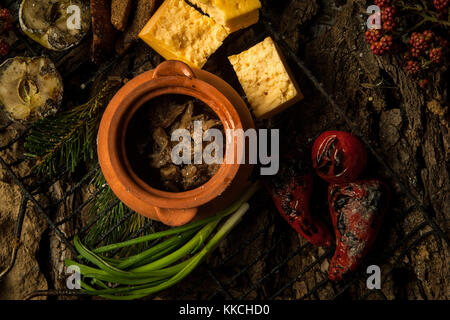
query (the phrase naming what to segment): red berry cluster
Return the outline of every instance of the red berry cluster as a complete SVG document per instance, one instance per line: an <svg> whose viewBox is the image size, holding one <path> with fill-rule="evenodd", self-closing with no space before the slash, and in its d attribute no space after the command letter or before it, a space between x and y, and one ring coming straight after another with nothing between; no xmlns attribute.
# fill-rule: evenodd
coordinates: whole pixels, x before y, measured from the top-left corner
<svg viewBox="0 0 450 320"><path fill-rule="evenodd" d="M382 55L390 51L392 47L393 41L393 40L392 36L389 36L388 35L381 37L381 39L380 40L373 43L372 42L371 48L372 52L377 55Z"/></svg>
<svg viewBox="0 0 450 320"><path fill-rule="evenodd" d="M417 61L409 60L404 67L404 70L408 73L412 75L417 75L421 70L421 66L419 62Z"/></svg>
<svg viewBox="0 0 450 320"><path fill-rule="evenodd" d="M12 25L10 12L6 9L4 8L0 8L0 33L8 32L12 29ZM9 53L10 49L9 45L5 40L1 39L0 42L0 56L5 56Z"/></svg>
<svg viewBox="0 0 450 320"><path fill-rule="evenodd" d="M396 13L396 8L391 3L393 2L390 0L375 0L375 5L381 8L381 20L383 25L383 29L388 32L393 31L396 27L396 20L395 22L397 11Z"/></svg>
<svg viewBox="0 0 450 320"><path fill-rule="evenodd" d="M411 35L409 42L411 49L412 56L417 58L424 54L426 50L428 50L432 41L434 37L434 35L432 31L431 30L427 30L423 33L413 32Z"/></svg>
<svg viewBox="0 0 450 320"><path fill-rule="evenodd" d="M8 10L4 8L2 9L0 9L0 33L6 32L12 29L11 16Z"/></svg>
<svg viewBox="0 0 450 320"><path fill-rule="evenodd" d="M376 6L380 7L381 8L389 6L391 4L391 0L375 0L374 2Z"/></svg>
<svg viewBox="0 0 450 320"><path fill-rule="evenodd" d="M443 56L443 52L442 48L437 47L439 48L434 48L430 50L429 55L429 59L434 63L438 64L442 64L444 59Z"/></svg>
<svg viewBox="0 0 450 320"><path fill-rule="evenodd" d="M435 9L431 6L424 6L423 10L425 10L422 23L417 24L419 20L414 20L417 14L410 16L402 12L409 10L407 5L415 5L415 0L406 0L402 1L390 0L374 0L375 5L380 8L382 26L381 30L373 29L366 31L365 36L365 40L370 46L371 51L376 55L382 55L388 53L398 52L402 48L407 49L403 58L405 71L416 78L420 87L426 89L429 85L429 81L425 76L424 70L432 67L446 64L448 62L447 57L449 50L449 42L447 36L442 36L439 34L444 34L441 21L434 22L426 17L435 17L437 12L441 20L446 21L447 17L450 0L426 0L430 3L433 2ZM416 24L420 26L424 22L431 28L424 31L418 31L410 33L407 42L403 42L404 37L400 34L402 30L400 27ZM392 41L395 35L396 42ZM397 15L400 10L401 15Z"/></svg>
<svg viewBox="0 0 450 320"><path fill-rule="evenodd" d="M396 25L395 19L396 17L396 8L393 6L386 6L388 7L383 7L381 10L381 18L383 25L383 29L387 31L392 31L395 29Z"/></svg>
<svg viewBox="0 0 450 320"><path fill-rule="evenodd" d="M431 62L438 64L442 64L444 60L444 52L448 46L448 41L440 37L436 37L434 33L430 30L425 30L423 33L413 32L410 38L409 43L411 47L411 53L414 58L428 57Z"/></svg>
<svg viewBox="0 0 450 320"><path fill-rule="evenodd" d="M433 3L435 7L438 12L438 15L439 19L444 19L446 20L448 16L448 9L450 1L450 0L433 0Z"/></svg>
<svg viewBox="0 0 450 320"><path fill-rule="evenodd" d="M410 51L405 55L406 65L404 66L404 70L411 75L418 75L422 69L422 64L418 61L411 59L421 59L426 63L427 59L436 65L440 65L444 63L444 55L448 45L448 41L442 37L438 37L430 30L426 30L421 33L417 32L413 32L409 40L409 43L411 47ZM419 86L423 88L427 88L428 82L425 78L419 81Z"/></svg>
<svg viewBox="0 0 450 320"><path fill-rule="evenodd" d="M435 7L438 11L443 11L447 9L449 5L450 1L450 0L433 0L433 3Z"/></svg>
<svg viewBox="0 0 450 320"><path fill-rule="evenodd" d="M380 42L376 42L372 44L370 48L373 53L373 54L378 55L383 55L385 53L385 49L384 51Z"/></svg>
<svg viewBox="0 0 450 320"><path fill-rule="evenodd" d="M423 89L427 88L427 87L429 83L427 79L423 79L419 81L419 86Z"/></svg>
<svg viewBox="0 0 450 320"><path fill-rule="evenodd" d="M366 42L370 45L371 51L376 55L382 55L391 51L393 47L393 37L385 32L391 33L396 27L396 8L391 4L393 0L375 0L375 5L381 8L381 22L382 20L384 35L380 30L376 29L371 29L365 32L365 38Z"/></svg>
<svg viewBox="0 0 450 320"><path fill-rule="evenodd" d="M435 36L433 32L432 31L428 29L429 30L425 30L422 34L423 35L426 42L430 43L434 40Z"/></svg>
<svg viewBox="0 0 450 320"><path fill-rule="evenodd" d="M9 53L10 49L10 47L6 41L2 40L0 40L0 56L5 56Z"/></svg>
<svg viewBox="0 0 450 320"><path fill-rule="evenodd" d="M365 34L365 38L367 43L372 45L374 43L380 40L382 36L382 34L380 30L376 29L368 29Z"/></svg>

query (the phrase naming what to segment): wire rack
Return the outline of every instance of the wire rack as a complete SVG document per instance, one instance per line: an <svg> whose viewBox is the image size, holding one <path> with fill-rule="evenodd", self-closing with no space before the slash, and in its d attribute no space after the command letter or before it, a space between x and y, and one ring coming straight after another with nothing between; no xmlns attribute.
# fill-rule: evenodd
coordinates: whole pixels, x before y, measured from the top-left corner
<svg viewBox="0 0 450 320"><path fill-rule="evenodd" d="M269 246L262 247L254 245L268 234L268 227L255 231L246 239L238 243L233 243L233 250L218 262L210 263L208 259L201 267L202 270L193 275L177 286L177 299L198 296L197 292L202 290L201 299L251 299L255 298L272 299L284 298L295 299L343 299L352 288L365 288L366 275L364 266L346 280L337 284L332 283L325 277L321 280L315 282L303 296L299 297L292 294L292 288L309 274L320 270L321 264L333 255L332 249L324 250L320 255L308 242L286 251L285 238L291 231L274 236ZM283 40L269 17L264 17L259 25L265 30L261 37L268 34L278 43L285 53L290 63L300 70L345 123L348 129L360 136L373 157L389 174L388 178L400 188L402 194L396 195L409 198L414 206L397 214L394 220L401 221L414 211L420 211L424 219L391 247L384 247L369 255L366 260L365 265L373 264L389 266L383 273L382 281L390 276L396 267L409 252L430 237L435 237L439 243L449 244L449 238L418 200L384 159L379 151L369 143L369 139L362 134L357 125L348 118L343 110L325 90L317 79ZM1 154L22 144L30 129L26 128L10 140L0 142L0 164L10 177L12 182L19 187L22 195L16 230L16 240L13 246L10 264L1 274L5 274L13 267L20 236L22 223L28 206L32 206L35 212L45 219L49 227L70 250L76 253L71 241L74 235L62 231L62 226L77 219L98 193L92 194L87 200L79 204L63 218L55 221L54 214L65 202L67 198L80 192L100 168L97 166L76 180L71 189L65 192L62 197L45 206L39 199L38 195L49 192L50 187L58 181L68 179L69 173L63 171L51 178L45 177L37 181L33 176L19 176L16 169L26 158L7 160ZM22 34L16 20L13 33L20 41L20 47L13 48L12 55L37 55L44 54L51 57L57 66L62 66L62 75L65 79L75 73L83 65L84 61L69 66L65 65L68 53L53 53L43 50ZM275 263L271 263L266 273L249 282L256 266L259 262L268 260L272 254L282 248L286 254ZM275 280L295 258L313 256L311 262L297 267L297 274L281 282ZM253 199L251 209L235 232L242 232L250 225L264 205L258 200ZM244 248L253 248L257 255L245 261L245 265L232 273L225 271L233 259L246 259L241 254ZM117 203L112 203L110 207L98 214L97 218L78 228L77 233L82 235L102 217L108 215L110 209ZM366 290L359 295L358 299L387 299L382 290ZM61 296L66 295L79 295L79 292L64 290L51 290L43 292L38 292L33 295ZM132 216L130 213L97 239L97 244ZM17 12L18 1L5 1L11 12ZM111 68L115 62L111 61L101 66L98 73L104 72ZM150 221L133 236L147 232L154 222ZM0 133L8 129L12 122L0 125ZM270 212L274 217L278 216L275 208L270 208ZM97 73L90 77L85 83L93 82ZM284 225L284 221L275 218L274 223ZM87 47L88 43L84 41L78 48ZM205 281L209 284L206 290L202 285ZM261 39L254 39L255 43ZM70 180L75 180L71 175Z"/></svg>

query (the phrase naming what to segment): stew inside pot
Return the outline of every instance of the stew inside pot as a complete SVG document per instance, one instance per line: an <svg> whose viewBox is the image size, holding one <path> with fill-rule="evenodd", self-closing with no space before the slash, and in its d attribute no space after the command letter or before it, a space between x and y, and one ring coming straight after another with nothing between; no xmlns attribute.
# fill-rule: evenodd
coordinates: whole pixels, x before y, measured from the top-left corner
<svg viewBox="0 0 450 320"><path fill-rule="evenodd" d="M219 169L221 163L206 164L203 158L201 164L194 164L194 124L197 120L197 126L201 125L201 131L203 136L208 129L219 129L225 141L223 126L220 120L210 107L201 101L190 96L170 94L155 98L144 104L133 117L128 127L126 137L126 147L128 159L133 170L140 178L153 187L164 191L177 192L192 190L206 183ZM182 140L171 141L172 134L178 129L186 129L190 135L190 144L191 148L190 163L175 164L172 158L172 151ZM202 151L211 143L217 143L212 137L212 141L202 142ZM222 161L224 152L224 145L219 145L222 152Z"/></svg>

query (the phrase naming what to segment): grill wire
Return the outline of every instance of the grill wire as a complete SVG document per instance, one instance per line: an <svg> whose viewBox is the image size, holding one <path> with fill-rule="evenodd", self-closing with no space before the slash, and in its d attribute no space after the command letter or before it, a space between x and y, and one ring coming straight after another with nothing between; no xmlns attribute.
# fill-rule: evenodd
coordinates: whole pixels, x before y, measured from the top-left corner
<svg viewBox="0 0 450 320"><path fill-rule="evenodd" d="M319 298L321 291L330 283L335 294L330 299L342 299L351 288L358 288L367 281L364 265L385 263L393 259L390 270L383 273L382 283L409 252L431 236L450 244L448 236L436 223L421 203L414 196L383 158L380 152L371 145L368 138L361 134L361 130L348 118L343 110L325 90L318 80L283 40L271 22L270 17L263 16L261 23L267 33L281 46L288 57L303 73L334 109L335 113L343 119L349 129L360 137L373 156L389 173L389 177L415 205L404 212L398 219L403 219L415 210L419 210L425 220L408 233L392 247L386 248L377 256L369 255L362 267L343 284L335 284L327 280L318 281L304 296L296 299ZM27 182L33 176L19 177L14 169L27 159L21 158L8 163L1 155L3 151L10 150L24 141L31 128L26 128L10 141L0 143L0 164L11 178L12 182L20 188L22 199L16 229L17 243L19 242L21 226L27 206L33 206L35 211L47 221L49 227L75 255L76 251L71 242L74 235L65 234L60 227L80 216L82 211L95 197L97 193L92 194L88 200L80 204L68 215L58 221L53 221L51 216L69 197L80 191L99 169L98 165L76 182L70 190L66 191L62 197L47 206L43 206L36 197L45 192L57 181L68 178L69 172L60 172L52 179L44 177L34 182ZM248 240L235 245L236 249L219 263L213 267L206 262L203 265L215 286L210 288L207 299L249 299L249 295L258 290L292 260L302 254L310 255L311 246L308 242L289 254L260 278L249 285L238 295L231 293L237 281L248 276L255 264L265 259L282 245L282 238L278 239L270 248L263 249L260 255L251 261L247 261L247 265L236 273L225 277L219 269L236 256L245 248L251 248L255 241L267 233L267 229L261 229ZM285 291L292 288L296 282L302 280L309 271L318 269L324 260L331 257L333 252L328 248L323 254L316 256L313 262L303 267L299 273L288 281L271 290L267 295L268 299L276 299L282 296ZM43 52L51 58L57 66L63 64L67 54L42 51L20 31L20 27L16 19L13 31L15 35L32 55L38 55ZM196 292L203 279L191 282L189 278L177 285L184 297ZM32 293L28 298L43 295L51 296L80 295L80 293L69 290L49 290ZM382 290L368 290L359 299L387 299ZM109 211L116 203L112 203L107 209L98 214L97 219L82 227L78 233L83 234L102 216L108 215ZM74 65L61 74L64 79L77 70L82 65ZM258 207L253 205L241 224L251 223L248 217L254 215ZM12 12L18 8L18 2L9 0L5 5ZM149 221L145 226L136 232L135 237L140 235L151 227L153 221ZM104 64L98 74L108 71L117 61ZM15 258L15 249L11 258L8 269L12 268ZM13 124L9 122L0 127L0 133ZM129 214L113 227L118 227L129 218ZM98 238L97 243L114 230L112 229ZM93 82L97 75L84 83ZM272 214L277 214L274 208ZM86 39L81 45L86 44Z"/></svg>

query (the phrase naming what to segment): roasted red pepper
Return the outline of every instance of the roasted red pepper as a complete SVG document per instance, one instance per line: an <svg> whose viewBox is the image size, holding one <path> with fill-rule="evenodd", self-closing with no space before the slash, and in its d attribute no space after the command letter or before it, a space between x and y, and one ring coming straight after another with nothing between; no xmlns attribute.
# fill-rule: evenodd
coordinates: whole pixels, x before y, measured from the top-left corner
<svg viewBox="0 0 450 320"><path fill-rule="evenodd" d="M330 246L333 240L331 233L324 223L310 214L310 201L313 189L313 173L304 173L294 159L283 163L278 174L271 179L266 185L278 210L283 217L297 232L314 245L321 246Z"/></svg>
<svg viewBox="0 0 450 320"><path fill-rule="evenodd" d="M367 153L363 145L359 139L350 133L342 131L326 131L317 138L313 146L312 153L312 158L313 166L320 177L330 183L344 183L351 182L357 179L365 168L367 163Z"/></svg>
<svg viewBox="0 0 450 320"><path fill-rule="evenodd" d="M376 180L360 181L351 183L330 185L328 199L331 215L336 237L336 250L329 267L329 279L335 281L341 280L346 273L355 270L360 264L370 249L376 238L382 222L383 217L387 209L389 200L389 191L387 186L383 182Z"/></svg>

